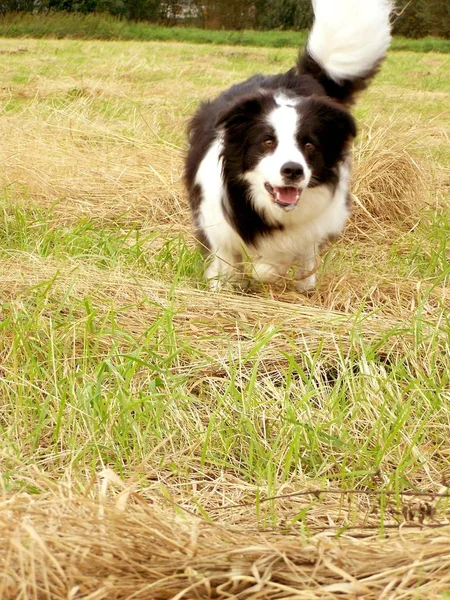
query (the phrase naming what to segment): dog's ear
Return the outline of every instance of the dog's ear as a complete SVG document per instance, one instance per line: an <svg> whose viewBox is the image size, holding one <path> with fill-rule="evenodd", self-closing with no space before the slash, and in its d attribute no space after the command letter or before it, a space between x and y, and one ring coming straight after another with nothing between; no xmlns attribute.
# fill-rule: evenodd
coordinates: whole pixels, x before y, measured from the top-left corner
<svg viewBox="0 0 450 600"><path fill-rule="evenodd" d="M336 132L347 144L353 141L357 134L357 128L355 118L342 106L339 105L333 106L332 111L334 113L331 118L332 122L332 126Z"/></svg>
<svg viewBox="0 0 450 600"><path fill-rule="evenodd" d="M310 97L303 102L302 106L302 115L300 121L300 128L304 137L311 137L317 141L321 150L321 154L326 164L330 166L336 163L345 154L357 133L356 124L354 119L348 110L341 105L331 100L321 97Z"/></svg>
<svg viewBox="0 0 450 600"><path fill-rule="evenodd" d="M263 108L264 101L267 101L267 96L261 94L256 95L241 97L238 102L220 112L217 118L215 125L216 128L224 128L228 129L232 127L240 127L247 124L252 119L261 115Z"/></svg>
<svg viewBox="0 0 450 600"><path fill-rule="evenodd" d="M357 132L356 123L353 117L347 109L341 105L331 100L320 99L315 105L315 111L324 133L328 139L328 142L332 140L340 142L344 145L350 144L356 136Z"/></svg>

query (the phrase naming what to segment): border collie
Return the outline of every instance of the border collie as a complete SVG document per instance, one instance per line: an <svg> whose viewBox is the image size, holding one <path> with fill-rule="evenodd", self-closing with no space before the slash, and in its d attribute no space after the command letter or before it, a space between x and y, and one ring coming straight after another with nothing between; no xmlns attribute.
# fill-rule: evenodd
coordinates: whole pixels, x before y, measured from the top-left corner
<svg viewBox="0 0 450 600"><path fill-rule="evenodd" d="M316 282L315 267L319 249L322 243L342 232L349 214L350 146L356 134L356 124L349 110L356 94L365 88L378 70L390 43L390 14L393 6L390 0L313 0L315 19L305 50L300 53L296 66L284 74L267 76L257 75L226 90L213 101L202 103L190 124L185 176L197 240L211 254L206 276L215 291L225 282L240 283L244 275L244 265L250 261L253 278L269 283L285 276L292 267L297 290L303 292L314 288Z"/></svg>

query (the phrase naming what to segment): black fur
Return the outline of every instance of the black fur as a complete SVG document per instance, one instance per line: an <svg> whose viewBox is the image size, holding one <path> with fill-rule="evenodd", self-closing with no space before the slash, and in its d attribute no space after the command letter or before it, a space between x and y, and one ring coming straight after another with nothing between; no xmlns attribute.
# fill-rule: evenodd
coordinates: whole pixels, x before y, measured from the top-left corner
<svg viewBox="0 0 450 600"><path fill-rule="evenodd" d="M260 92L255 95L245 96L226 110L220 113L215 126L224 128L223 176L227 186L228 198L227 204L222 206L229 221L245 242L252 243L258 235L264 235L281 228L281 225L269 223L264 219L264 215L258 212L253 208L249 195L248 185L240 179L241 174L253 168L264 153L262 146L265 139L275 134L269 124L265 122L264 116L277 106L272 94Z"/></svg>
<svg viewBox="0 0 450 600"><path fill-rule="evenodd" d="M337 165L343 157L350 143L356 135L356 124L349 112L335 102L321 98L317 98L313 96L304 100L297 110L301 113L300 127L297 136L300 147L308 159L308 163L313 172L313 178L308 187L313 187L326 183L334 185L337 181ZM308 142L312 143L314 148L309 152L305 147Z"/></svg>
<svg viewBox="0 0 450 600"><path fill-rule="evenodd" d="M331 79L319 63L317 63L307 50L304 52L300 53L297 64L297 72L302 75L311 77L320 84L326 95L348 106L353 104L357 94L367 88L370 81L377 73L383 60L381 58L371 70L357 78L344 80L338 83Z"/></svg>
<svg viewBox="0 0 450 600"><path fill-rule="evenodd" d="M246 243L255 244L259 236L269 234L274 230L282 228L282 224L268 222L262 212L257 212L250 201L248 185L240 176L253 167L265 151L262 145L266 137L271 135L270 127L263 117L275 106L275 93L304 99L295 107L301 116L297 140L314 173L309 187L325 184L336 187L338 179L338 164L345 156L350 143L356 134L356 123L346 107L353 102L355 94L367 86L367 80L375 74L378 68L360 78L338 84L329 78L319 64L305 51L299 58L296 67L283 74L269 76L257 75L226 90L214 100L202 103L189 125L189 146L185 166L185 178L195 225L201 200L201 193L195 179L199 165L220 130L224 132L223 175L227 190L228 201L223 207L227 219ZM207 246L207 234L197 226L197 234L203 246Z"/></svg>

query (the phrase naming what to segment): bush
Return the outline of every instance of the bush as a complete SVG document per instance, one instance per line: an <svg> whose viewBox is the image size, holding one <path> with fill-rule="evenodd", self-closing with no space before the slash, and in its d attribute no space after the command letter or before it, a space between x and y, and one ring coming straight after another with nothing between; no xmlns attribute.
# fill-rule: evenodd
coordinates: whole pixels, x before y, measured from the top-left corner
<svg viewBox="0 0 450 600"><path fill-rule="evenodd" d="M266 29L309 29L313 20L313 13L310 0L266 0L262 2L256 18L256 24L259 28Z"/></svg>
<svg viewBox="0 0 450 600"><path fill-rule="evenodd" d="M313 20L312 0L210 0L0 0L0 13L20 12L43 13L53 12L106 13L131 21L157 22L167 24L197 25L207 29L229 29L233 30L252 29L261 29L298 30L310 28ZM394 20L394 34L410 38L420 38L432 35L450 39L450 0L397 0Z"/></svg>
<svg viewBox="0 0 450 600"><path fill-rule="evenodd" d="M394 34L412 38L421 38L430 35L438 36L450 39L450 0L415 0L413 3L408 0L400 0L397 4L397 17L394 21Z"/></svg>

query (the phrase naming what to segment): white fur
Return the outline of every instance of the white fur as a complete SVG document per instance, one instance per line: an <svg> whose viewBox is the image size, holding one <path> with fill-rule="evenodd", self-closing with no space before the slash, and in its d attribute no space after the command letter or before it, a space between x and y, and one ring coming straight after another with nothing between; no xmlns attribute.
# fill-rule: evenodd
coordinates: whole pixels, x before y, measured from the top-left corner
<svg viewBox="0 0 450 600"><path fill-rule="evenodd" d="M330 236L339 235L342 231L348 218L347 197L349 185L350 164L343 164L340 168L340 180L334 195L327 186L306 189L301 196L297 207L292 212L282 212L283 230L274 232L271 236L262 237L254 251L250 253L253 259L253 266L256 277L262 281L271 282L284 275L292 265L296 268L296 274L298 278L298 289L303 292L315 285L315 276L302 280L303 275L312 270L315 264L319 245Z"/></svg>
<svg viewBox="0 0 450 600"><path fill-rule="evenodd" d="M339 180L335 191L325 185L309 188L311 169L296 142L299 114L294 107L302 100L280 94L276 97L277 107L266 117L275 130L277 145L274 151L267 153L253 170L242 175L250 186L252 200L257 211L262 213L266 221L283 224L283 228L266 235L257 236L254 244L247 246L226 220L223 208L228 202L226 189L223 182L221 152L224 140L219 136L211 145L198 168L195 183L200 186L202 198L195 218L199 227L208 238L212 260L206 273L213 289L217 289L225 282L242 278L242 262L250 258L253 276L268 283L286 275L290 268L294 266L294 278L299 292L314 288L316 277L313 273L320 244L328 238L341 233L348 217L347 198L349 185L350 167L348 159L339 166ZM389 16L393 6L390 0L314 0L315 22L308 41L308 51L336 82L366 76L383 57L390 43ZM301 193L297 206L289 206L290 210L284 210L273 201L264 184L269 182L272 187L285 186L280 170L286 162L301 163L305 176L299 185Z"/></svg>
<svg viewBox="0 0 450 600"><path fill-rule="evenodd" d="M308 49L313 58L324 67L329 76L337 82L361 76L370 71L379 60L383 58L391 40L389 17L392 10L392 2L388 0L314 0L315 21L308 42Z"/></svg>
<svg viewBox="0 0 450 600"><path fill-rule="evenodd" d="M277 146L275 151L265 155L255 168L244 175L245 180L251 184L253 202L257 210L263 210L266 217L273 222L278 219L283 210L272 201L265 187L266 181L272 185L281 187L287 185L282 177L281 170L284 164L291 161L302 165L304 172L304 178L299 186L303 189L308 186L311 176L311 171L304 156L298 147L295 135L298 128L298 113L292 104L284 103L283 96L276 99L280 105L268 114L267 120L274 129L277 140Z"/></svg>
<svg viewBox="0 0 450 600"><path fill-rule="evenodd" d="M213 259L207 270L206 276L211 282L212 289L218 290L225 281L240 281L242 277L242 261L250 259L252 263L252 275L257 279L267 282L271 282L285 275L291 266L295 267L295 275L299 291L305 291L315 285L315 274L303 279L303 275L313 269L316 259L318 247L328 236L340 234L344 227L348 214L346 202L349 184L350 165L346 163L340 166L340 181L334 193L326 186L305 189L302 193L297 207L288 213L273 204L272 210L276 211L277 219L283 223L284 229L259 238L256 246L247 246L226 220L222 206L222 199L226 200L226 193L222 179L220 154L223 142L220 138L213 143L199 166L195 182L201 187L202 199L196 221L209 239Z"/></svg>
<svg viewBox="0 0 450 600"><path fill-rule="evenodd" d="M225 192L222 177L222 162L219 156L224 142L219 137L211 146L200 164L196 177L196 182L202 189L202 201L196 218L200 229L204 231L209 241L212 257L212 261L207 270L206 277L211 280L212 289L218 289L223 281L236 279L236 265L241 261L242 249L242 241L240 237L228 223L225 218L222 207L222 200Z"/></svg>

